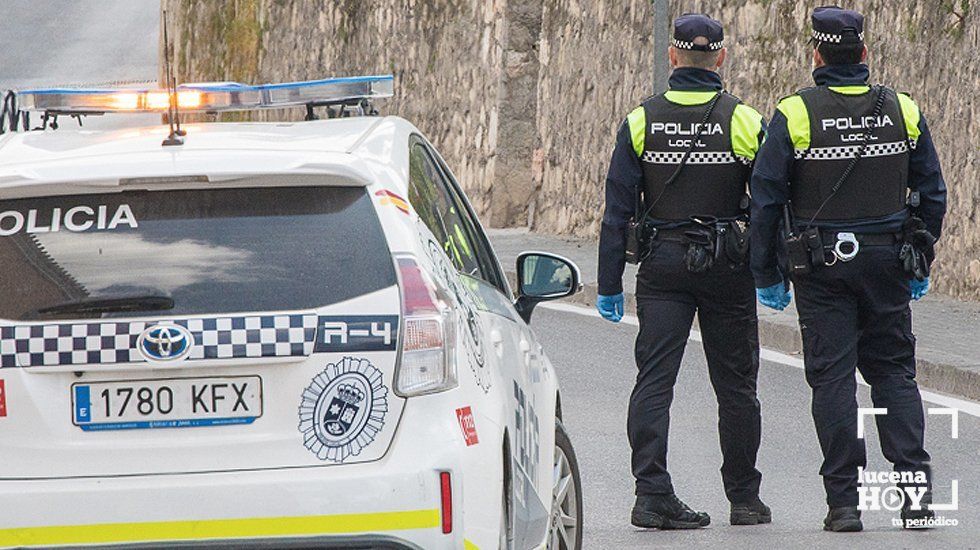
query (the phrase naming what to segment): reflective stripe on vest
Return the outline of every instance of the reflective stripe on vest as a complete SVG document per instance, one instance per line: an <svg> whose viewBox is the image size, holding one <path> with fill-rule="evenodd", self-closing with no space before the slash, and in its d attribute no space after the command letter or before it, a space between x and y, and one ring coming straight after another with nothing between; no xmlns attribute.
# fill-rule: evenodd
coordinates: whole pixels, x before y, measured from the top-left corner
<svg viewBox="0 0 980 550"><path fill-rule="evenodd" d="M810 145L810 132L809 115L806 106L801 97L797 95L793 95L782 99L777 106L777 110L783 114L787 121L787 129L795 150L798 151L807 149Z"/></svg>
<svg viewBox="0 0 980 550"><path fill-rule="evenodd" d="M674 104L690 106L691 105L700 105L707 104L717 93L713 91L693 91L667 90L664 95L667 100Z"/></svg>
<svg viewBox="0 0 980 550"><path fill-rule="evenodd" d="M759 141L762 130L762 115L749 106L740 103L736 106L733 114L731 139L733 152L737 157L753 161L760 145Z"/></svg>
<svg viewBox="0 0 980 550"><path fill-rule="evenodd" d="M876 99L867 86L809 88L781 101L777 109L787 117L787 126L795 151L795 160L791 182L791 199L796 217L806 221L816 215L816 221L853 221L871 219L896 213L904 208L907 189L909 152L919 134L909 132L906 112L917 115L903 106L901 97L887 89L881 113L876 121L870 116ZM853 171L838 193L828 200L833 188L861 147L865 134L871 127L873 131L860 161L855 164Z"/></svg>
<svg viewBox="0 0 980 550"><path fill-rule="evenodd" d="M913 148L921 133L919 126L921 115L918 107L911 98L911 97L904 93L899 93L898 97L903 117L910 142Z"/></svg>
<svg viewBox="0 0 980 550"><path fill-rule="evenodd" d="M634 151L639 158L643 155L645 134L646 130L646 115L644 107L638 107L628 115L627 119Z"/></svg>
<svg viewBox="0 0 980 550"><path fill-rule="evenodd" d="M796 158L802 158L802 152L810 147L810 128L808 111L801 97L796 94L782 99L776 109L783 114L787 121L787 128L796 153ZM918 126L921 115L918 107L906 93L899 93L898 97L909 141L909 147L914 149L921 132ZM860 95L870 90L869 86L842 86L840 87L828 87L833 91L847 95Z"/></svg>
<svg viewBox="0 0 980 550"><path fill-rule="evenodd" d="M628 117L634 148L640 150L645 183L644 196L648 205L663 193L650 215L659 220L685 221L696 215L730 218L741 214L740 205L751 169L750 165L758 148L758 137L761 130L761 115L747 107L741 110L739 100L727 93L722 93L708 122L702 127L701 122L708 104L716 93L671 91L649 98L642 107L643 116L636 111ZM687 165L668 190L663 185L675 171L700 131L701 135L687 161ZM635 124L645 122L642 144L638 142Z"/></svg>
<svg viewBox="0 0 980 550"><path fill-rule="evenodd" d="M752 108L741 103L736 106L732 121L731 139L734 156L741 158L743 163L754 159L760 145L759 137L762 132L762 115ZM627 120L632 146L638 157L647 162L662 163L677 163L680 159L670 155L644 155L646 126L646 111L642 106L637 108L628 115ZM682 105L704 105L714 97L714 92L687 92L670 90L664 94L669 101ZM704 163L721 163L734 162L730 153L727 157L711 159ZM701 155L692 155L691 163L701 162Z"/></svg>

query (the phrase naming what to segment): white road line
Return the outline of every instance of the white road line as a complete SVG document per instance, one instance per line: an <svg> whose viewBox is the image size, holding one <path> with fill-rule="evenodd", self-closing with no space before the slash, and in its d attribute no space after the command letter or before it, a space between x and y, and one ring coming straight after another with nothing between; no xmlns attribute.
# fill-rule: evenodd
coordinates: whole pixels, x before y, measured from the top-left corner
<svg viewBox="0 0 980 550"><path fill-rule="evenodd" d="M955 408L969 415L980 418L980 403L928 391L920 388L920 393L923 400L946 407ZM797 368L804 369L803 358L764 348L760 352L760 356L763 360ZM598 312L592 308L563 303L555 302L542 304L539 307L557 311L570 313L602 319ZM625 315L620 323L632 326L638 326L638 318L633 315ZM702 342L701 332L692 329L690 336L691 341ZM857 378L859 383L864 386L869 386L858 374Z"/></svg>

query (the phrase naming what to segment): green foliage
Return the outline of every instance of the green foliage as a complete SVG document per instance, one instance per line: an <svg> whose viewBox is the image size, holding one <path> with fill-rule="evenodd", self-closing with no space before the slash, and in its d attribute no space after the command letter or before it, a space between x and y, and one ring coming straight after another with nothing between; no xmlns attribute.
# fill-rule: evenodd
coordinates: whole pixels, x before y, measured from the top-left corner
<svg viewBox="0 0 980 550"><path fill-rule="evenodd" d="M788 20L793 20L796 7L796 2L792 1L781 1L777 9L778 17L787 19Z"/></svg>
<svg viewBox="0 0 980 550"><path fill-rule="evenodd" d="M914 22L910 21L905 30L905 37L909 42L914 43L918 40L919 34L919 26Z"/></svg>
<svg viewBox="0 0 980 550"><path fill-rule="evenodd" d="M170 15L171 39L174 43L177 56L175 60L178 81L221 81L228 80L246 83L256 83L262 52L262 39L265 30L260 15L260 0L229 0L218 2L199 0L171 0L168 4L177 12ZM218 120L244 120L248 118L247 113L223 113ZM203 116L189 116L190 119L207 118Z"/></svg>
<svg viewBox="0 0 980 550"><path fill-rule="evenodd" d="M237 0L233 2L227 2L224 6L226 24L223 35L223 40L225 47L225 66L231 79L238 81L251 82L256 78L260 59L263 29L259 20L259 5L257 0Z"/></svg>
<svg viewBox="0 0 980 550"><path fill-rule="evenodd" d="M965 33L968 18L971 14L971 0L942 0L940 3L940 10L947 15L947 19L952 21L944 28L943 32L956 40L962 39Z"/></svg>
<svg viewBox="0 0 980 550"><path fill-rule="evenodd" d="M182 31L171 38L179 44L177 61L181 80L233 80L249 83L257 77L262 48L262 38L264 31L260 18L259 0L230 0L222 2L207 2L203 0L186 0L176 3L180 14L178 28Z"/></svg>
<svg viewBox="0 0 980 550"><path fill-rule="evenodd" d="M366 16L366 8L367 0L340 0L339 7L344 16L341 20L340 27L336 29L337 35L345 44L349 42L356 29L359 20Z"/></svg>

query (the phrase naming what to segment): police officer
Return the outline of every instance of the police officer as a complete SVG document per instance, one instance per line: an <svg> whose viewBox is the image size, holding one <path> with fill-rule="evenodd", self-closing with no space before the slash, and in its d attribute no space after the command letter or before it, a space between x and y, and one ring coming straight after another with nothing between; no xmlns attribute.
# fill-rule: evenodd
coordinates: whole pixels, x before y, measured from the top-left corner
<svg viewBox="0 0 980 550"><path fill-rule="evenodd" d="M870 385L874 407L887 408L887 415L875 416L884 455L898 471L924 471L928 477L930 456L923 448L924 416L915 377L914 338L911 328L910 300L922 297L929 290L928 265L932 259L932 245L941 232L946 194L938 158L923 115L910 97L883 87L869 87L862 15L836 7L822 7L812 13L813 77L817 85L780 100L755 164L752 185L751 263L760 303L781 310L790 302L786 275L794 285L803 340L806 378L813 391L812 413L824 459L821 469L829 507L823 528L832 531L861 531L857 469L866 465L865 443L857 438L856 367ZM928 518L929 510L912 510L908 498L902 518Z"/></svg>
<svg viewBox="0 0 980 550"><path fill-rule="evenodd" d="M673 68L667 92L651 97L629 114L619 131L606 183L606 203L599 244L599 294L596 306L603 317L617 323L623 316L622 277L627 256L642 261L637 279L636 300L640 326L634 352L639 373L629 403L628 433L632 451L632 468L636 481L636 502L630 519L635 526L669 529L704 527L711 522L708 514L693 510L676 497L666 465L669 417L673 389L694 316L697 311L711 380L718 401L719 433L723 456L722 477L731 508L731 524L770 523L771 511L758 499L761 476L755 465L760 439L760 405L755 393L759 357L755 295L747 262L746 193L753 160L764 132L762 115L724 91L718 71L726 58L721 23L702 14L686 14L675 21L669 58Z"/></svg>

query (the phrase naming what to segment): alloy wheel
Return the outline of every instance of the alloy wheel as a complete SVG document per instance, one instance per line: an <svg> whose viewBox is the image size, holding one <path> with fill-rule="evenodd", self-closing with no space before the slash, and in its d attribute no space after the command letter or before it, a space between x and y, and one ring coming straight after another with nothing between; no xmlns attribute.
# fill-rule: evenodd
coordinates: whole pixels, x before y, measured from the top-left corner
<svg viewBox="0 0 980 550"><path fill-rule="evenodd" d="M579 527L578 522L578 488L566 454L557 444L555 450L553 477L553 495L548 550L576 550L577 531Z"/></svg>

